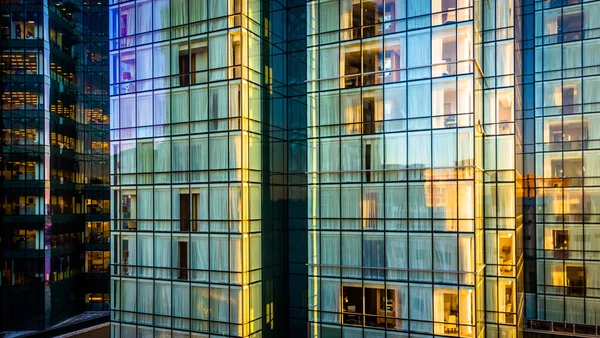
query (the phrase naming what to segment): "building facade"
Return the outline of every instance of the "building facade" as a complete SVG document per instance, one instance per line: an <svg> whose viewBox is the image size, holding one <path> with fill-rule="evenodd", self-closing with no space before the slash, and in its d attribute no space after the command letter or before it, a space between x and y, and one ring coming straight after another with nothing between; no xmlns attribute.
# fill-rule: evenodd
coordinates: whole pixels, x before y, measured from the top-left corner
<svg viewBox="0 0 600 338"><path fill-rule="evenodd" d="M285 51L270 42L284 42L284 25L265 27L267 13L280 20L286 13L280 5L266 1L235 1L138 0L111 2L109 15L111 120L111 234L112 278L111 283L112 337L183 337L193 332L194 337L265 335L287 325L275 297L282 299L287 292L287 282L275 281L287 277L285 256L281 255L285 232L281 225L286 219L287 170L285 132L285 81L280 78L281 67L269 74L267 70L272 55L285 60Z"/></svg>
<svg viewBox="0 0 600 338"><path fill-rule="evenodd" d="M600 206L598 180L600 115L598 115L600 50L600 1L546 1L540 2L524 1L522 8L523 35L520 42L523 58L523 73L519 81L523 99L517 114L523 129L524 142L521 151L524 167L521 187L524 204L525 252L525 317L534 320L526 322L525 328L536 330L549 330L596 334L600 309L599 289L600 285L599 239L600 229L598 214Z"/></svg>
<svg viewBox="0 0 600 338"><path fill-rule="evenodd" d="M600 161L595 144L598 57L596 46L600 1L466 0L327 0L295 1L207 0L113 0L110 5L111 185L111 335L115 337L144 336L395 337L521 337L524 333L597 333L595 289L600 280L596 274L596 161Z"/></svg>
<svg viewBox="0 0 600 338"><path fill-rule="evenodd" d="M0 233L0 258L2 273L0 288L2 302L0 331L26 330L31 331L43 330L87 310L107 310L109 253L108 240L109 219L108 132L108 63L106 24L107 2L31 0L0 1L0 40L2 148L0 166L2 173L2 229Z"/></svg>

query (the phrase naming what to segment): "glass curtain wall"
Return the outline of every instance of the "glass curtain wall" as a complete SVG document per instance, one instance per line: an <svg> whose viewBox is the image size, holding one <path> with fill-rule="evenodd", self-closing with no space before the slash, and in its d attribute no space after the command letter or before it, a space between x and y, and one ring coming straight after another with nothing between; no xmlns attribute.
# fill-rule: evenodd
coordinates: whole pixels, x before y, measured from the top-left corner
<svg viewBox="0 0 600 338"><path fill-rule="evenodd" d="M481 119L481 108L476 107L475 89L481 86L475 78L474 53L475 35L473 2L468 0L322 0L307 2L308 33L307 37L308 53L307 119L308 123L308 206L309 320L311 335L315 337L405 337L407 331L428 336L438 335L472 337L483 335L483 240L481 204L483 196L481 152L476 150L480 132L476 125Z"/></svg>
<svg viewBox="0 0 600 338"><path fill-rule="evenodd" d="M111 276L112 337L148 336L163 337L247 336L262 330L261 227L261 83L260 2L240 0L154 0L120 1L112 0L110 8L111 154Z"/></svg>
<svg viewBox="0 0 600 338"><path fill-rule="evenodd" d="M0 264L2 271L0 282L0 296L3 304L0 315L0 332L16 330L34 331L43 330L78 314L87 309L84 301L90 293L104 295L108 293L108 275L104 267L104 257L108 258L108 245L96 245L92 252L87 239L92 222L97 229L108 223L108 154L107 65L105 24L108 2L100 1L89 4L78 1L13 1L1 0L0 6L0 74L2 85L0 92L0 121L2 140L0 155L0 180L2 199L0 241ZM99 268L94 276L87 267L92 265ZM105 299L100 295L99 304Z"/></svg>
<svg viewBox="0 0 600 338"><path fill-rule="evenodd" d="M597 112L600 86L599 60L600 46L600 1L544 1L536 4L533 15L535 24L531 29L533 40L531 70L535 80L528 83L528 92L535 98L524 102L525 131L531 131L530 150L524 155L529 171L528 189L531 200L529 207L531 214L528 232L531 236L528 256L532 272L526 276L527 285L526 306L527 317L542 322L561 322L591 325L592 331L599 323L600 302L598 298L600 285L600 227L598 215L600 208L600 182L598 178L600 165L600 116Z"/></svg>
<svg viewBox="0 0 600 338"><path fill-rule="evenodd" d="M480 44L482 58L478 60L484 74L482 127L484 134L483 142L484 164L484 222L485 236L486 336L493 337L517 337L517 324L522 319L519 305L522 301L519 297L522 286L519 285L522 263L520 248L522 239L522 223L521 210L518 206L515 181L516 177L515 150L516 143L514 109L515 101L514 80L515 48L514 44L515 32L514 18L515 13L513 0L482 1L480 15L483 29Z"/></svg>

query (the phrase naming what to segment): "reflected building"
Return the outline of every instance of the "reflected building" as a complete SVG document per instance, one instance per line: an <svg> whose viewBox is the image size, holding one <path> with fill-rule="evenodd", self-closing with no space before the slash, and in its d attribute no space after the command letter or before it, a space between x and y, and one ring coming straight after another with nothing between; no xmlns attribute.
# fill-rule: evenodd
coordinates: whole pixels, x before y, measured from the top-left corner
<svg viewBox="0 0 600 338"><path fill-rule="evenodd" d="M2 144L0 161L2 198L0 241L0 261L2 273L0 288L2 303L0 310L0 331L41 331L87 310L108 310L109 224L109 170L108 63L106 24L108 6L105 1L97 1L92 4L83 1L1 0L0 5L0 30L1 114Z"/></svg>

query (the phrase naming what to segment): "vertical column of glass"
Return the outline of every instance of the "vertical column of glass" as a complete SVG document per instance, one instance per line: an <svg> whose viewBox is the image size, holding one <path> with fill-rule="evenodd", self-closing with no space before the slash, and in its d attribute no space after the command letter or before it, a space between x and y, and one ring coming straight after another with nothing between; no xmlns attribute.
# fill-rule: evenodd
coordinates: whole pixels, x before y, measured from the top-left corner
<svg viewBox="0 0 600 338"><path fill-rule="evenodd" d="M512 0L496 0L483 3L481 12L483 25L483 57L480 61L484 75L482 128L484 132L484 204L486 300L486 336L494 337L507 335L516 337L516 327L520 318L519 307L521 303L517 297L517 280L521 265L521 258L517 246L521 233L521 210L516 211L515 169L514 84L514 4Z"/></svg>
<svg viewBox="0 0 600 338"><path fill-rule="evenodd" d="M260 219L261 163L260 38L260 3L255 1L189 0L137 0L110 4L111 61L111 145L112 213L111 217L112 301L113 335L129 336L135 334L187 336L190 331L233 336L246 336L261 330L261 228Z"/></svg>
<svg viewBox="0 0 600 338"><path fill-rule="evenodd" d="M600 233L598 213L600 190L598 176L599 155L598 146L600 119L598 114L599 62L597 56L600 49L600 18L600 2L571 1L567 2L550 1L536 3L535 10L535 165L537 206L536 210L537 316L540 320L598 325L600 321L597 315L600 311L600 302L596 299L600 285L599 239Z"/></svg>
<svg viewBox="0 0 600 338"><path fill-rule="evenodd" d="M327 1L307 2L308 32L308 76L309 200L308 204L309 282L309 319L313 335L374 336L386 330L388 335L401 335L395 331L462 336L475 336L476 216L473 55L473 10L471 1L431 1L353 0Z"/></svg>

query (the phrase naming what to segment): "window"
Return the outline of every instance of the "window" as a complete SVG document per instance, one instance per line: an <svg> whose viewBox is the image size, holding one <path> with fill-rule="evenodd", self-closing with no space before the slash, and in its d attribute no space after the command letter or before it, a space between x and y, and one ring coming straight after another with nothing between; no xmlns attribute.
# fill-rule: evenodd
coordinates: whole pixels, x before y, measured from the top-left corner
<svg viewBox="0 0 600 338"><path fill-rule="evenodd" d="M401 328L401 321L397 320L392 317L399 317L399 297L400 293L394 289L384 289L383 286L375 285L365 286L343 285L342 289L343 297L343 324L350 325L362 325L374 327Z"/></svg>
<svg viewBox="0 0 600 338"><path fill-rule="evenodd" d="M559 17L558 22L558 33L563 35L563 41L567 42L568 41L580 40L582 37L582 28L583 18L580 7L576 8L567 8L563 9L562 17Z"/></svg>
<svg viewBox="0 0 600 338"><path fill-rule="evenodd" d="M178 273L177 278L181 280L188 280L188 241L179 241L177 248L177 261Z"/></svg>
<svg viewBox="0 0 600 338"><path fill-rule="evenodd" d="M184 232L188 232L190 229L190 194L180 194L179 199L179 211L180 227L180 231Z"/></svg>
<svg viewBox="0 0 600 338"><path fill-rule="evenodd" d="M568 245L569 237L568 230L553 230L553 236L554 250L568 250Z"/></svg>
<svg viewBox="0 0 600 338"><path fill-rule="evenodd" d="M472 289L459 289L439 288L434 291L434 306L435 334L458 335L460 331L460 336L472 336L474 331L473 325L474 323L474 315L473 311L474 305L474 297Z"/></svg>
<svg viewBox="0 0 600 338"><path fill-rule="evenodd" d="M509 232L510 233L499 233L498 236L498 260L500 275L505 276L513 276L514 255L514 238L513 234Z"/></svg>
<svg viewBox="0 0 600 338"><path fill-rule="evenodd" d="M581 266L566 266L566 295L571 296L584 297L586 293L585 268Z"/></svg>

